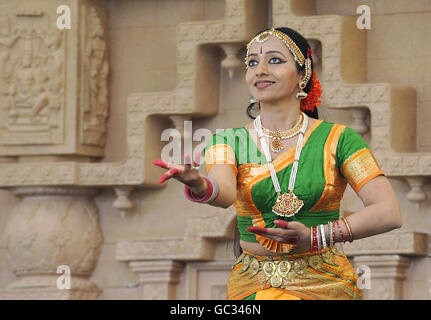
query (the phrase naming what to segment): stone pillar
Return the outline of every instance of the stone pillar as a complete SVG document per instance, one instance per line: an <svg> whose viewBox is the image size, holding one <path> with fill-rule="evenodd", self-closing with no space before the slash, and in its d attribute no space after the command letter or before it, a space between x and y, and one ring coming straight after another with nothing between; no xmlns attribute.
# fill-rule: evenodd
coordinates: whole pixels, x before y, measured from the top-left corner
<svg viewBox="0 0 431 320"><path fill-rule="evenodd" d="M98 210L92 198L96 189L71 187L21 187L13 189L13 194L21 199L20 203L15 207L5 228L5 240L7 250L13 270L18 280L8 285L6 289L0 290L0 299L97 299L101 292L97 286L88 280L96 266L100 253L103 239L98 216ZM67 277L66 267L70 272L70 287L65 287L62 278Z"/></svg>
<svg viewBox="0 0 431 320"><path fill-rule="evenodd" d="M184 268L183 264L179 262L170 260L156 260L154 261L134 261L130 262L130 266L134 272L138 273L138 280L142 288L142 299L147 300L161 300L176 299L176 286L179 282L179 278Z"/></svg>
<svg viewBox="0 0 431 320"><path fill-rule="evenodd" d="M87 279L95 267L101 250L102 234L98 220L98 210L92 198L96 189L79 186L79 164L98 161L104 155L108 112L108 59L106 10L102 2L94 0L35 1L2 1L0 19L0 75L0 156L1 160L0 187L9 189L21 200L10 216L5 233L7 250L15 273L19 279L0 291L0 298L39 299L93 299L99 296L100 290ZM57 282L62 275L68 277L70 270L71 288L62 290L57 289ZM69 18L71 22L70 29L58 26Z"/></svg>
<svg viewBox="0 0 431 320"><path fill-rule="evenodd" d="M410 264L410 259L411 258L399 255L366 255L362 256L358 256L354 257L353 262L356 268L361 265L366 266L370 268L371 284L371 289L362 289L363 298L367 300L398 300L403 299L403 282L406 277L406 271Z"/></svg>

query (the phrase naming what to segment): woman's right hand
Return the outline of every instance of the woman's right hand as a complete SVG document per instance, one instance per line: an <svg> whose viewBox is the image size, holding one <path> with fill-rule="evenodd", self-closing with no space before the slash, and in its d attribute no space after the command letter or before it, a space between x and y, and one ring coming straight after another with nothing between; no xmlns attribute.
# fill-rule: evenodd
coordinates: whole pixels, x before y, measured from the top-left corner
<svg viewBox="0 0 431 320"><path fill-rule="evenodd" d="M190 155L186 153L185 156L185 164L181 165L164 161L160 159L153 160L153 164L163 168L170 169L162 175L159 180L159 185L168 179L173 178L183 183L189 187L191 191L197 194L198 196L206 194L206 181L200 173L194 166L199 166L200 162L200 153L198 150L192 167Z"/></svg>

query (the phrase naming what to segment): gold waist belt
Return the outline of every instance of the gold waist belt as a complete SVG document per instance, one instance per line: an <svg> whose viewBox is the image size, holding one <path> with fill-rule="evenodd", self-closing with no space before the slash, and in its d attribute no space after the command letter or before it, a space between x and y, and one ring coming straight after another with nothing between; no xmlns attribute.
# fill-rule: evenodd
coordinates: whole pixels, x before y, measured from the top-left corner
<svg viewBox="0 0 431 320"><path fill-rule="evenodd" d="M309 267L316 270L321 270L323 262L328 265L337 266L337 265L334 261L334 255L345 256L333 248L314 253L282 256L256 256L248 252L243 252L233 266L234 269L237 265L241 264L238 271L240 274L245 273L249 274L250 279L258 275L262 288L267 284L276 288L283 288L287 287L294 277L298 276L307 278L306 269Z"/></svg>

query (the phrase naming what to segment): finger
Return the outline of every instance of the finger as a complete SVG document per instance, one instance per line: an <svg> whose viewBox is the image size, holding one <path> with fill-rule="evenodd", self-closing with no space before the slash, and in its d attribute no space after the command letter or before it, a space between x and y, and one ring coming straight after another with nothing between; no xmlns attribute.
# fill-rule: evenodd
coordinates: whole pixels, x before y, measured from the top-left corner
<svg viewBox="0 0 431 320"><path fill-rule="evenodd" d="M194 159L194 166L200 166L200 163L201 155L200 151L196 151Z"/></svg>
<svg viewBox="0 0 431 320"><path fill-rule="evenodd" d="M184 165L185 171L187 171L191 169L191 159L189 154L187 153L185 153L184 158L184 162L185 160Z"/></svg>
<svg viewBox="0 0 431 320"><path fill-rule="evenodd" d="M267 228L259 227L254 227L250 226L246 228L247 231L261 235L263 235L267 233Z"/></svg>
<svg viewBox="0 0 431 320"><path fill-rule="evenodd" d="M247 230L251 232L260 236L262 236L268 239L283 243L291 244L295 244L299 241L299 237L297 236L281 235L275 234L271 234L271 232L270 228L252 227L248 227Z"/></svg>
<svg viewBox="0 0 431 320"><path fill-rule="evenodd" d="M259 235L264 236L270 239L282 242L284 242L292 237L297 237L298 235L296 230L292 230L279 228L260 228L262 229L257 229L259 233Z"/></svg>
<svg viewBox="0 0 431 320"><path fill-rule="evenodd" d="M153 162L153 164L163 168L167 168L168 170L169 166L168 168L168 164L167 162L160 159L155 159Z"/></svg>
<svg viewBox="0 0 431 320"><path fill-rule="evenodd" d="M170 178L174 175L178 173L179 171L180 170L174 168L170 170L162 175L159 180L159 184L163 183L165 181Z"/></svg>
<svg viewBox="0 0 431 320"><path fill-rule="evenodd" d="M276 220L275 219L274 224L281 228L288 229L288 227L289 223L287 221L281 220Z"/></svg>

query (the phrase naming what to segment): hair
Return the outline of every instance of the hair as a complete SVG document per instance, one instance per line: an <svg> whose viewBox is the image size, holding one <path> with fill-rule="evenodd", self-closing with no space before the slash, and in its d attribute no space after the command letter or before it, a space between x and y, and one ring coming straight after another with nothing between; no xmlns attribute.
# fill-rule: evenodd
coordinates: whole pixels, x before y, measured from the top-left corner
<svg viewBox="0 0 431 320"><path fill-rule="evenodd" d="M300 34L296 31L290 28L284 27L276 28L274 29L285 34L291 38L296 44L304 56L307 57L307 52L311 47L306 39ZM309 117L317 119L319 118L317 107L312 111L304 111ZM247 107L246 114L252 119L256 118L252 115L252 111L256 103L252 103ZM305 70L305 63L301 67L297 61L295 61L295 65L297 69L298 74L304 70ZM312 85L311 79L303 90L305 93L309 93ZM314 65L313 61L312 56L310 56L311 62L311 75L314 71ZM257 33L256 36L261 33L270 29L266 29Z"/></svg>
<svg viewBox="0 0 431 320"><path fill-rule="evenodd" d="M307 57L307 52L311 47L306 39L300 34L296 31L290 28L284 27L274 29L282 32L291 38L296 44L304 56ZM237 259L242 253L242 249L240 245L240 234L237 226L235 229L234 242L233 247L234 255ZM305 111L304 113L308 116L315 119L319 119L319 114L316 107L313 111ZM255 107L257 103L251 103L247 108L246 112L249 118L254 119L256 118L252 115L252 111ZM298 74L304 70L305 70L305 64L301 67L298 62L295 61L296 69L297 67ZM311 87L312 81L310 80L307 84L303 91L309 93ZM313 74L314 68L314 64L311 56L310 55L311 63L311 74ZM265 31L269 30L268 28L257 33L255 36Z"/></svg>

